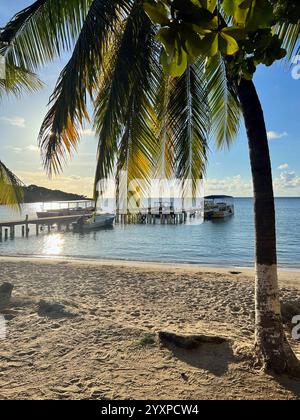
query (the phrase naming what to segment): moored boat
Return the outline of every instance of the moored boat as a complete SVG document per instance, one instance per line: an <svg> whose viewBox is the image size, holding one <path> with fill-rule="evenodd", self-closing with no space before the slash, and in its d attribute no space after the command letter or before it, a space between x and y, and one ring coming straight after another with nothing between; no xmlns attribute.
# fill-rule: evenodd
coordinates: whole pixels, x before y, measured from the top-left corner
<svg viewBox="0 0 300 420"><path fill-rule="evenodd" d="M91 216L95 210L95 205L93 201L87 201L75 202L59 202L55 204L58 205L58 208L50 208L46 209L47 205L46 202L43 206L43 210L36 213L38 218L64 217L67 216Z"/></svg>
<svg viewBox="0 0 300 420"><path fill-rule="evenodd" d="M205 220L216 219L222 219L228 217L233 216L235 212L233 200L235 199L231 196L221 195L214 195L205 197L204 216Z"/></svg>
<svg viewBox="0 0 300 420"><path fill-rule="evenodd" d="M112 227L115 219L115 215L111 213L104 213L102 214L96 214L91 217L86 218L88 217L83 216L78 219L72 226L74 231L88 231L97 229L105 227Z"/></svg>

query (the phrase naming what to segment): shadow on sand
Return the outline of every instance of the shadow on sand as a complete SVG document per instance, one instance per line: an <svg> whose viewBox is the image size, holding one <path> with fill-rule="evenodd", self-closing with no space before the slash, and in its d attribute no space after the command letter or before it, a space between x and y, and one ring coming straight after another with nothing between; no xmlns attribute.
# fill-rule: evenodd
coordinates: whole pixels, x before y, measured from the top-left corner
<svg viewBox="0 0 300 420"><path fill-rule="evenodd" d="M232 350L231 343L225 339L220 337L196 336L180 336L172 333L162 332L159 335L161 345L169 350L173 353L174 357L191 366L200 369L208 371L219 377L225 374L228 370L229 363L234 362L235 358Z"/></svg>
<svg viewBox="0 0 300 420"><path fill-rule="evenodd" d="M55 303L49 303L45 301L41 300L38 305L38 315L41 317L46 317L52 319L74 318L78 315L67 311L66 312L64 305L59 304Z"/></svg>
<svg viewBox="0 0 300 420"><path fill-rule="evenodd" d="M271 375L274 380L281 386L285 389L293 393L296 398L300 400L300 379L294 379L286 375L280 376L273 374L275 375Z"/></svg>

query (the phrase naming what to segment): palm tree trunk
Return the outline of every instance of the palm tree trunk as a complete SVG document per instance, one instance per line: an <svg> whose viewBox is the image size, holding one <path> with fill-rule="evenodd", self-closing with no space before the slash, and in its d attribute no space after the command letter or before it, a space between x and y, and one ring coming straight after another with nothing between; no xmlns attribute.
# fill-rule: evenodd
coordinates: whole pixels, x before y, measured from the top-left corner
<svg viewBox="0 0 300 420"><path fill-rule="evenodd" d="M256 347L259 358L265 368L280 373L296 371L298 364L296 357L289 346L284 332L281 314L277 270L276 233L275 209L270 155L264 116L260 101L253 82L242 79L238 86L238 94L244 117L248 137L250 157L254 191L254 196L256 263Z"/></svg>

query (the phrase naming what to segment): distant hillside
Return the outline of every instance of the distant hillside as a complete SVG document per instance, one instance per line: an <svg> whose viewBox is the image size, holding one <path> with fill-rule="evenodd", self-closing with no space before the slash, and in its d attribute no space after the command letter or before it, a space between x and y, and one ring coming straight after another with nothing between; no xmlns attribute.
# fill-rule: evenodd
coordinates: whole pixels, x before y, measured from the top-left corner
<svg viewBox="0 0 300 420"><path fill-rule="evenodd" d="M58 190L52 190L34 185L31 185L27 187L23 187L24 191L24 202L27 203L41 202L62 201L69 201L84 200L88 197L70 193L68 193Z"/></svg>

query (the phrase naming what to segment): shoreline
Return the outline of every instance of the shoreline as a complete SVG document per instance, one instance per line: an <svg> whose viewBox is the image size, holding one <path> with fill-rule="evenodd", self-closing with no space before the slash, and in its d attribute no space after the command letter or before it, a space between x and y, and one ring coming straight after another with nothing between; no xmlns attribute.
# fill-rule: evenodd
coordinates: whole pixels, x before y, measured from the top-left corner
<svg viewBox="0 0 300 420"><path fill-rule="evenodd" d="M22 260L37 262L54 262L61 261L59 262L81 263L104 266L116 266L133 267L150 268L170 270L177 270L181 269L187 271L193 271L222 272L221 273L239 270L241 273L254 275L255 268L248 266L216 264L210 265L209 264L193 263L188 262L184 263L178 263L158 261L137 260L133 260L113 258L96 258L80 256L66 256L36 255L30 256L26 254L14 254L10 255L0 255L0 261L16 261L18 262ZM286 267L278 266L278 272L282 274L298 274L300 280L300 267Z"/></svg>
<svg viewBox="0 0 300 420"><path fill-rule="evenodd" d="M31 263L39 266L56 265L65 265L76 268L81 267L85 269L89 267L97 269L112 267L113 269L136 270L148 272L152 272L166 274L166 273L198 275L209 275L224 276L226 275L234 277L238 280L243 278L250 282L254 283L255 277L255 273L254 268L234 266L210 266L195 264L170 263L126 260L110 259L95 259L66 257L36 256L4 256L0 255L0 264L11 263L22 264ZM279 286L284 287L286 286L300 289L300 270L286 269L278 268L278 276Z"/></svg>

